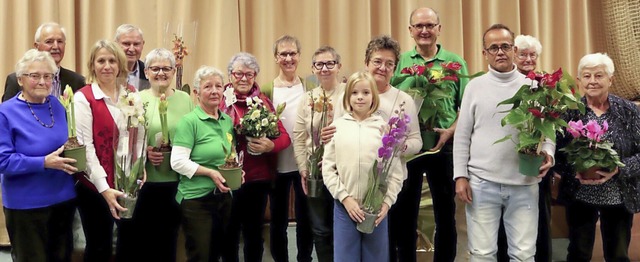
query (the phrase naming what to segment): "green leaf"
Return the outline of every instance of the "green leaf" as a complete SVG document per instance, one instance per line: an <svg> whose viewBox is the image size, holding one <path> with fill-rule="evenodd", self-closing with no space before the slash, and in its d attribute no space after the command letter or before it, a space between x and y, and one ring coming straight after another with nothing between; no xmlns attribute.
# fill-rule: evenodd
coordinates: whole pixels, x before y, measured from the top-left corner
<svg viewBox="0 0 640 262"><path fill-rule="evenodd" d="M593 152L588 148L581 148L578 152L579 157L583 159L586 159L591 157Z"/></svg>
<svg viewBox="0 0 640 262"><path fill-rule="evenodd" d="M512 135L510 134L494 142L493 144L495 144L503 142L507 140L510 140L512 137Z"/></svg>

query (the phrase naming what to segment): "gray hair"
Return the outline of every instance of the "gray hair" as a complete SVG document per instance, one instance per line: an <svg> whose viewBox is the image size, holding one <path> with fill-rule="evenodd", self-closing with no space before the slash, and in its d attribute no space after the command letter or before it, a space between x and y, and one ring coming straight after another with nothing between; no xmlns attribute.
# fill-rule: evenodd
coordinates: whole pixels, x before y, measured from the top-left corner
<svg viewBox="0 0 640 262"><path fill-rule="evenodd" d="M533 48L538 55L540 55L542 51L542 46L539 40L536 38L532 36L528 35L519 35L515 38L514 43L515 47L516 46L518 50L522 50L526 49Z"/></svg>
<svg viewBox="0 0 640 262"><path fill-rule="evenodd" d="M116 29L116 33L114 39L115 43L119 41L119 37L123 34L132 32L134 31L138 33L142 39L144 39L142 30L138 27L135 26L131 24L122 24Z"/></svg>
<svg viewBox="0 0 640 262"><path fill-rule="evenodd" d="M34 41L36 42L40 42L41 35L43 30L47 29L45 28L55 27L59 28L63 34L63 36L66 40L66 32L64 28L57 23L53 22L48 22L40 25L37 29L34 37Z"/></svg>
<svg viewBox="0 0 640 262"><path fill-rule="evenodd" d="M145 64L145 69L149 68L152 63L154 62L166 60L170 61L171 67L175 67L176 63L175 58L172 52L167 49L163 48L157 48L152 50L147 54L147 55L144 62Z"/></svg>
<svg viewBox="0 0 640 262"><path fill-rule="evenodd" d="M294 43L296 46L297 52L300 53L301 51L300 43L298 39L296 37L288 35L283 35L274 42L273 46L273 50L274 56L277 56L278 54L278 45L282 43Z"/></svg>
<svg viewBox="0 0 640 262"><path fill-rule="evenodd" d="M201 82L204 78L212 76L218 76L222 80L224 85L224 76L221 70L218 69L214 67L210 66L202 65L195 73L195 75L193 81L193 86L195 90L199 90Z"/></svg>
<svg viewBox="0 0 640 262"><path fill-rule="evenodd" d="M19 77L24 74L26 74L27 69L32 63L37 62L44 62L49 68L51 72L49 73L55 73L58 69L54 60L49 52L44 51L40 51L36 49L29 49L17 63L15 67L16 76Z"/></svg>
<svg viewBox="0 0 640 262"><path fill-rule="evenodd" d="M240 53L235 54L231 59L228 65L228 72L229 76L230 76L233 69L233 66L238 63L247 67L255 71L256 75L259 73L260 69L256 57L249 53L244 52L240 52Z"/></svg>
<svg viewBox="0 0 640 262"><path fill-rule="evenodd" d="M591 68L599 66L605 66L605 71L609 77L613 76L615 68L614 69L614 64L611 58L605 53L594 53L592 54L588 54L582 57L579 62L578 67L578 74L579 76L584 68Z"/></svg>

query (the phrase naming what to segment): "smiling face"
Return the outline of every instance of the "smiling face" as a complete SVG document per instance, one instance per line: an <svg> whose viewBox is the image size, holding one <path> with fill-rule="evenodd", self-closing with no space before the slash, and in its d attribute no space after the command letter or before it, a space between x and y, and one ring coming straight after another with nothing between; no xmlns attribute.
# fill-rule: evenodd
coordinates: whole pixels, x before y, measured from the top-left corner
<svg viewBox="0 0 640 262"><path fill-rule="evenodd" d="M116 78L119 73L118 63L115 55L111 52L105 48L101 48L101 49L97 51L93 65L94 71L97 81L99 85L115 83Z"/></svg>
<svg viewBox="0 0 640 262"><path fill-rule="evenodd" d="M211 111L217 109L223 97L224 85L223 81L221 77L216 75L203 77L200 83L200 88L194 91L199 101L201 107L209 110L205 111Z"/></svg>
<svg viewBox="0 0 640 262"><path fill-rule="evenodd" d="M531 71L534 71L537 65L537 61L538 55L534 48L527 48L525 49L518 49L515 56L515 63L518 68L520 72L526 75Z"/></svg>
<svg viewBox="0 0 640 262"><path fill-rule="evenodd" d="M275 56L276 62L279 66L281 71L285 73L291 73L295 74L298 65L300 54L299 56L298 48L294 42L283 42L277 45L277 51Z"/></svg>
<svg viewBox="0 0 640 262"><path fill-rule="evenodd" d="M585 95L588 100L597 99L602 99L607 97L609 93L609 89L612 84L612 77L607 74L606 70L604 65L600 65L595 67L584 67L577 78L578 82L581 89L585 94Z"/></svg>
<svg viewBox="0 0 640 262"><path fill-rule="evenodd" d="M139 33L135 31L125 33L121 34L118 38L118 42L122 48L127 58L128 65L133 66L140 58L144 45L144 41L142 37Z"/></svg>
<svg viewBox="0 0 640 262"><path fill-rule="evenodd" d="M394 73L396 62L396 57L393 51L384 49L373 52L370 59L366 65L368 72L372 74L377 84L378 90L384 90L390 81L390 80Z"/></svg>
<svg viewBox="0 0 640 262"><path fill-rule="evenodd" d="M412 18L411 19L411 23L409 27L409 32L417 45L423 48L435 45L440 34L441 25L440 24L436 13L432 10L428 8L423 8L416 10Z"/></svg>
<svg viewBox="0 0 640 262"><path fill-rule="evenodd" d="M339 72L342 64L336 62L335 57L329 52L325 52L319 54L315 56L312 67L312 71L318 79L321 85L329 85L336 81ZM333 67L330 70L329 67Z"/></svg>
<svg viewBox="0 0 640 262"><path fill-rule="evenodd" d="M18 82L23 91L22 93L25 99L30 102L42 103L50 93L51 89L53 73L45 61L33 61L27 68L22 76L18 77Z"/></svg>
<svg viewBox="0 0 640 262"><path fill-rule="evenodd" d="M145 75L149 80L152 88L157 88L164 89L170 86L175 73L175 69L171 66L171 62L167 59L162 59L152 62L145 70Z"/></svg>
<svg viewBox="0 0 640 262"><path fill-rule="evenodd" d="M65 36L60 27L54 26L50 26L42 29L39 41L34 43L34 47L40 51L45 51L49 52L58 66L63 58L65 53L66 40Z"/></svg>
<svg viewBox="0 0 640 262"><path fill-rule="evenodd" d="M513 45L513 37L509 31L505 29L494 29L489 31L485 34L483 54L491 67L498 72L508 72L513 70L514 64L513 66L514 50L516 49Z"/></svg>
<svg viewBox="0 0 640 262"><path fill-rule="evenodd" d="M254 83L256 75L256 72L252 69L248 67L241 63L236 63L232 68L230 79L233 86L235 90L238 94L248 94L252 87Z"/></svg>

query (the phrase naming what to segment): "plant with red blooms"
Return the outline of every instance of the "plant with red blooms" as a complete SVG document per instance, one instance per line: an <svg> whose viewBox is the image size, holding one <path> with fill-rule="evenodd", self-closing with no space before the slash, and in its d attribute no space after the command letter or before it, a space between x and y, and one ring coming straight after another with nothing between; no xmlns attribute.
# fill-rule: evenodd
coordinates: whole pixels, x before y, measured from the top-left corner
<svg viewBox="0 0 640 262"><path fill-rule="evenodd" d="M395 86L408 80L411 87L406 92L414 96L416 95L422 99L422 103L416 103L416 109L419 109L418 118L421 125L431 131L436 125L436 119L444 110L443 100L451 98L452 91L448 90L450 85L444 84L450 81L457 82L459 77L470 77L460 75L459 71L462 67L461 63L455 62L440 63L441 68L434 70L434 62L430 62L425 65L419 65L415 64L409 67L402 69L401 75L393 78L391 84Z"/></svg>
<svg viewBox="0 0 640 262"><path fill-rule="evenodd" d="M567 127L567 123L559 117L569 109L577 109L584 113L585 108L584 104L580 101L579 96L575 91L575 85L569 74L563 74L561 68L551 74L530 72L526 77L531 80L531 84L526 84L521 87L513 97L499 103L498 106L503 105L512 105L512 108L506 111L507 115L502 119L502 126L511 125L519 131L518 139L514 140L518 152L530 155L540 155L542 144L547 138L555 142L556 136L556 132L563 132L563 128ZM513 139L509 134L495 143Z"/></svg>

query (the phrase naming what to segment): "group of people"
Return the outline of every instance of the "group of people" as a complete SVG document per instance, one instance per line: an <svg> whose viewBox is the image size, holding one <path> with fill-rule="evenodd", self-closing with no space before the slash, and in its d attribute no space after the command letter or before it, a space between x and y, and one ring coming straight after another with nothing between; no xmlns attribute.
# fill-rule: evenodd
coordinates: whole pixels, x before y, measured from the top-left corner
<svg viewBox="0 0 640 262"><path fill-rule="evenodd" d="M144 45L143 31L129 23L118 27L113 41L100 39L91 49L86 82L82 76L59 66L64 56L66 36L61 25L46 22L36 30L35 45L17 62L15 73L8 75L0 109L0 169L4 210L15 261L70 261L73 241L71 229L75 209L79 211L86 240L84 261L108 261L112 255L113 226L117 224L116 261L176 261L177 234L183 228L187 261L238 261L240 237L242 233L244 261L262 261L264 213L269 200L271 251L274 261L288 261L287 232L291 188L295 204L297 261L311 261L314 245L318 261L416 261L416 233L422 184L425 174L432 194L436 226L434 261L454 261L458 254L454 197L465 203L470 261L550 261L550 184L554 174L561 180L560 200L566 204L570 237L568 261L590 261L597 222L600 218L606 261L627 261L633 214L640 211L640 113L635 104L609 93L614 71L613 61L603 53L589 54L581 59L576 77L587 112L569 111L562 119L608 121L610 129L604 138L612 141L625 166L610 172L598 171L601 180L582 180L559 150L568 144L569 136L546 142L542 149L546 157L538 178L520 175L514 145L493 142L517 130L500 124L505 108L496 105L516 92L526 82L525 75L535 70L542 47L538 40L530 36L517 36L507 27L498 23L484 31L482 52L488 64L488 73L471 80L464 78L444 83L447 94L433 130L420 125L415 100L405 92L412 83L389 84L408 66L430 63L437 69L449 62L460 63L460 75L468 75L466 61L437 43L442 27L437 12L427 7L412 11L408 27L416 47L401 54L398 42L387 35L375 37L367 44L363 72L356 72L344 83L340 81L341 56L332 46L322 46L313 52L310 67L317 81L310 81L297 74L302 45L294 36L284 35L273 44L273 59L280 69L277 77L261 86L255 81L261 69L255 56L242 52L231 57L225 72L206 65L194 72L192 95L171 87L177 70L173 52L159 47L149 52L143 63L140 59ZM123 88L135 89L147 106L145 117L148 123L145 173L133 219L120 219L118 213L127 210L116 201L124 194L114 188L114 141L125 116L116 105ZM407 137L390 170L381 210L377 215L373 234L362 234L355 228L364 218L362 203L368 184L369 171L377 157L386 123L397 112L405 112L410 118ZM249 138L237 133L237 127L249 109L248 101L260 100L269 111L276 111L276 105L287 104L277 125L280 136ZM86 147L87 169L80 173L74 166L75 160L61 155L68 136L65 109L58 100L67 84L73 89L78 140ZM323 143L322 177L325 185L319 197L307 197L311 147ZM232 191L219 171L232 147L243 153L242 187ZM164 100L168 101L167 122L172 149L170 157L154 149L160 144L161 122L157 107ZM314 109L314 98L327 97L329 125L316 132L324 113ZM423 144L423 136L432 130L440 135L434 146ZM155 168L169 160L170 171ZM407 158L426 151L430 152L407 162Z"/></svg>

